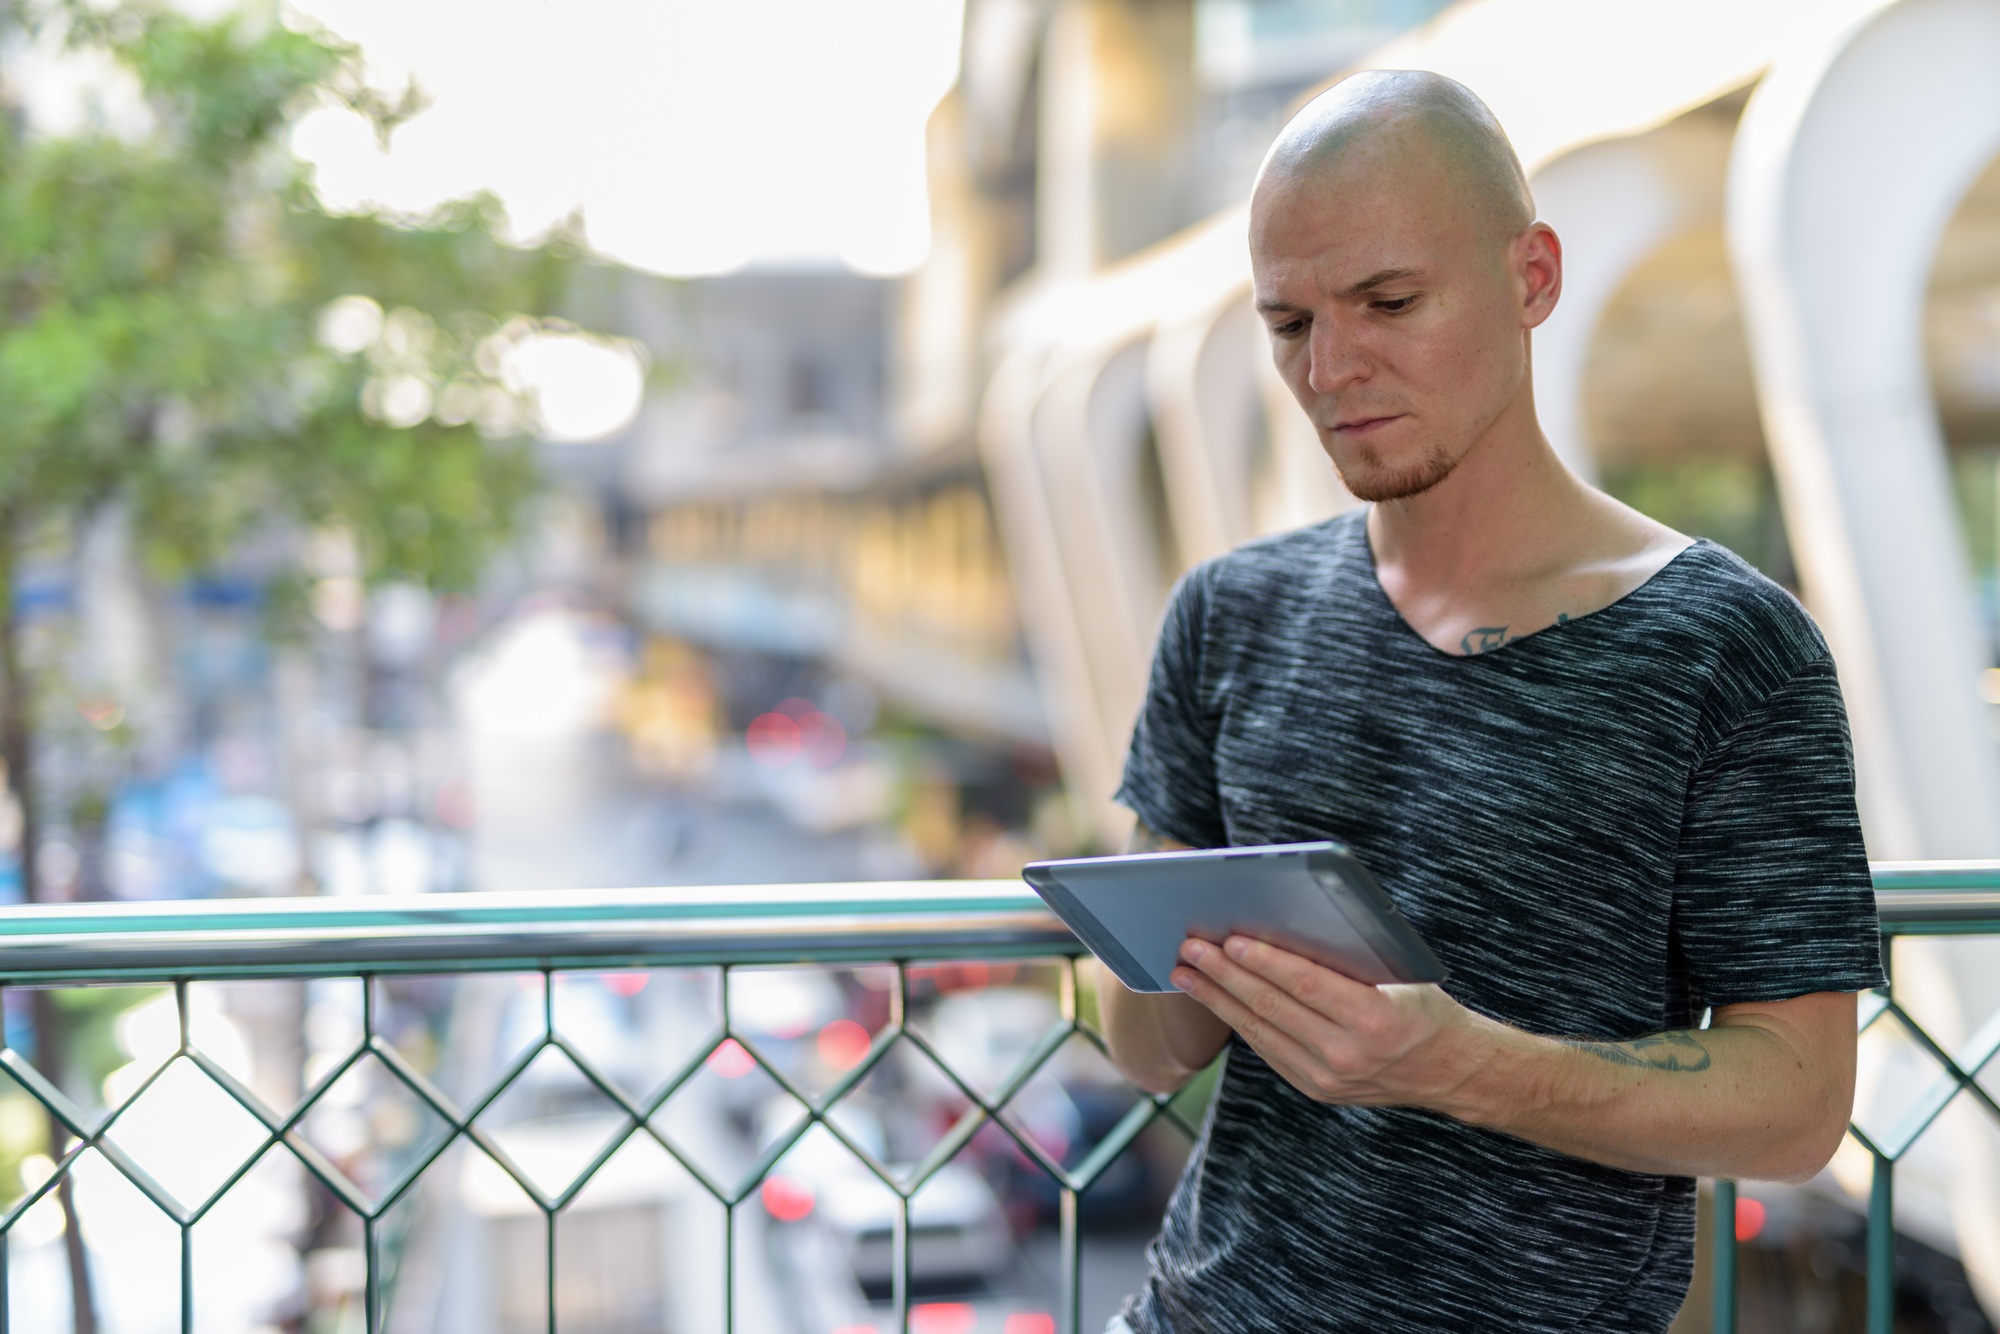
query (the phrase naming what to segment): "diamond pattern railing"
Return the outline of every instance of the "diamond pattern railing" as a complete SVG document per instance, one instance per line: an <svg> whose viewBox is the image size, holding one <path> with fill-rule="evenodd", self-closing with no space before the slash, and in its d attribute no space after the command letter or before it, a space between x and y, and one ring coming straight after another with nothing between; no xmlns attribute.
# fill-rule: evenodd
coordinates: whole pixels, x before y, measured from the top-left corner
<svg viewBox="0 0 2000 1334"><path fill-rule="evenodd" d="M179 1328L196 1330L196 1229L267 1159L288 1160L360 1223L360 1327L381 1331L409 1199L453 1147L481 1156L541 1217L540 1315L533 1327L558 1330L557 1220L635 1142L667 1156L722 1213L722 1327L737 1328L737 1215L810 1134L828 1135L894 1200L888 1321L907 1334L914 1325L912 1203L982 1133L1001 1136L1058 1194L1059 1328L1076 1332L1081 1311L1079 1200L1156 1121L1196 1134L1183 1100L1137 1093L1105 1134L1084 1149L1048 1143L1016 1112L1073 1043L1103 1054L1103 1039L1085 1017L1076 962L1083 950L1019 884L942 882L916 885L735 888L568 896L454 896L446 900L218 903L0 910L0 989L92 981L150 981L171 984L178 1035L172 1050L101 1112L86 1111L18 1048L0 1044L0 1079L23 1090L61 1131L60 1155L0 1216L0 1334L17 1327L8 1254L20 1226L90 1154L103 1159L180 1232ZM295 1104L281 1109L197 1038L190 989L217 978L360 978L359 1034L314 1072ZM1954 1099L1967 1096L1998 1118L2000 1107L1981 1077L1999 1069L2000 1017L1950 1052L1912 1019L1892 988L1864 999L1862 1032L1889 1034L1934 1070L1885 1115L1850 1127L1874 1163L1869 1213L1869 1331L1890 1334L1894 1312L1894 1167ZM379 987L400 974L470 975L492 971L540 978L535 1029L471 1095L454 1097L385 1033ZM570 974L680 966L720 970L719 1013L646 1092L637 1090L558 1022L558 994ZM967 1072L913 1011L913 980L923 966L970 960L1041 960L1056 973L1055 1020L1002 1072ZM813 1080L732 1007L736 979L765 964L867 965L887 976L887 1017L855 1038L835 1077ZM254 1144L205 1189L120 1144L119 1131L154 1090L192 1070L255 1123ZM1877 867L1884 936L2000 934L2000 865ZM668 1124L667 1110L705 1071L721 1068L767 1081L800 1111L756 1144L741 1172L725 1173ZM552 1063L582 1082L615 1124L556 1182L511 1150L499 1111ZM316 1141L311 1120L354 1080L373 1081L431 1128L380 1174L357 1173ZM911 1162L887 1152L849 1112L893 1062L918 1063L947 1084L962 1112ZM1713 1328L1734 1331L1736 1300L1735 1185L1718 1181Z"/></svg>
<svg viewBox="0 0 2000 1334"><path fill-rule="evenodd" d="M1000 888L1005 911L949 892L911 913L909 900L874 894L867 902L786 903L798 917L831 919L829 939L774 945L756 931L756 916L706 919L669 894L650 904L628 899L614 915L552 897L524 920L588 922L588 931L556 931L540 961L522 957L518 942L485 941L482 957L467 957L464 935L451 937L452 949L399 953L388 972L448 973L431 955L456 951L468 972L540 962L539 1029L471 1099L454 1099L380 1031L378 973L341 960L333 937L380 929L376 920L263 927L260 947L233 941L203 969L158 956L116 968L101 954L21 967L0 922L0 978L43 985L72 976L163 978L172 983L179 1044L136 1087L102 1114L90 1116L17 1049L0 1047L0 1066L69 1136L53 1169L0 1216L0 1334L9 1330L7 1246L19 1221L45 1200L88 1153L100 1154L181 1231L180 1329L196 1330L195 1229L267 1155L287 1155L360 1222L366 1285L360 1303L366 1330L381 1330L396 1259L389 1219L454 1145L471 1145L509 1179L542 1217L544 1327L557 1330L557 1224L564 1211L635 1138L663 1150L723 1211L722 1322L737 1328L737 1210L757 1196L776 1168L816 1127L829 1135L895 1197L889 1321L896 1330L913 1328L911 1203L982 1131L992 1127L1054 1185L1059 1197L1060 1327L1074 1330L1078 1320L1079 1198L1158 1120L1192 1139L1197 1129L1176 1099L1137 1093L1129 1110L1078 1160L1067 1164L1010 1111L1030 1082L1045 1074L1067 1043L1083 1042L1103 1054L1104 1038L1079 1012L1078 945L1051 919L1042 920L1023 889ZM720 1021L650 1092L634 1092L563 1030L556 1012L564 961L602 975L608 963L657 965L672 948L638 937L662 921L681 921L710 934L687 964L720 966ZM276 1108L195 1040L189 986L217 975L361 978L360 1033L352 1048L319 1072L293 1107ZM766 1036L732 1014L733 977L745 963L802 962L874 952L890 975L887 1019L839 1075L820 1088L765 1050ZM943 961L993 958L1039 958L1057 974L1057 1018L997 1083L986 1088L960 1071L938 1041L910 1021L913 971ZM181 1199L118 1142L118 1128L176 1062L189 1062L258 1124L259 1141L223 1180L196 1199ZM566 1064L620 1119L582 1168L555 1185L513 1154L487 1115L530 1082L531 1070L553 1059ZM373 1190L354 1180L308 1133L309 1120L336 1087L366 1067L424 1109L441 1129ZM725 1174L663 1125L662 1111L696 1076L722 1063L734 1079L756 1070L805 1112L758 1147L745 1171ZM893 1163L842 1115L857 1091L902 1048L931 1065L965 1109L918 1162ZM462 896L453 916L476 918L495 896ZM184 953L214 952L230 923ZM310 963L286 961L310 937L317 953Z"/></svg>
<svg viewBox="0 0 2000 1334"><path fill-rule="evenodd" d="M1896 998L1894 940L1907 936L1982 936L2000 934L2000 863L1882 863L1873 867L1882 927L1884 967L1890 972L1890 987L1861 997L1859 1029L1862 1040L1887 1039L1930 1068L1929 1077L1888 1092L1898 1095L1885 1118L1868 1113L1850 1122L1849 1134L1872 1158L1867 1227L1867 1334L1892 1334L1896 1326L1896 1241L1894 1195L1896 1166L1956 1098L1967 1097L2000 1121L2000 1105L1980 1080L2000 1050L2000 1013L1992 1017L1954 1054L1927 1032ZM1716 1334L1736 1334L1738 1299L1738 1198L1735 1182L1718 1181L1711 1247L1715 1263L1712 1327Z"/></svg>
<svg viewBox="0 0 2000 1334"><path fill-rule="evenodd" d="M758 1050L756 1038L731 1024L726 998L722 1024L700 1051L655 1091L641 1099L620 1086L556 1027L554 969L544 972L542 1032L475 1101L460 1107L375 1031L375 987L365 986L362 1042L318 1081L288 1114L274 1110L188 1036L188 979L174 983L182 1038L171 1059L187 1059L263 1126L266 1138L225 1180L197 1202L182 1202L119 1146L112 1135L125 1111L142 1100L173 1061L163 1062L128 1098L94 1121L15 1049L0 1049L0 1065L67 1130L73 1141L50 1175L0 1216L0 1293L5 1291L5 1237L19 1218L51 1192L88 1149L99 1152L183 1231L182 1329L194 1330L192 1230L268 1152L285 1150L362 1222L367 1263L366 1313L370 1332L379 1327L384 1266L379 1233L383 1218L460 1137L481 1149L544 1214L549 1328L556 1330L556 1218L636 1134L647 1137L678 1162L724 1208L732 1211L755 1195L772 1170L813 1126L822 1126L899 1198L895 1306L898 1328L909 1327L909 1202L984 1126L995 1126L1061 1189L1062 1254L1076 1253L1077 1199L1156 1119L1165 1119L1192 1139L1198 1130L1168 1096L1147 1095L1071 1169L1003 1112L1066 1042L1079 1038L1104 1052L1104 1037L1077 1017L1075 958L1061 956L1061 1018L996 1090L983 1094L958 1073L932 1042L903 1022L908 1009L910 961L897 961L891 1016L862 1059L817 1097L807 1091ZM550 1051L560 1052L624 1116L623 1124L566 1187L552 1193L477 1122ZM654 1118L682 1086L731 1042L808 1113L764 1147L737 1182L724 1182L657 1125ZM372 1197L302 1134L302 1123L349 1070L371 1057L450 1129ZM914 1046L948 1078L969 1108L920 1162L900 1171L845 1128L835 1111L901 1040ZM733 1328L734 1227L724 1232L724 1328ZM1073 1329L1077 1294L1073 1279L1066 1287Z"/></svg>

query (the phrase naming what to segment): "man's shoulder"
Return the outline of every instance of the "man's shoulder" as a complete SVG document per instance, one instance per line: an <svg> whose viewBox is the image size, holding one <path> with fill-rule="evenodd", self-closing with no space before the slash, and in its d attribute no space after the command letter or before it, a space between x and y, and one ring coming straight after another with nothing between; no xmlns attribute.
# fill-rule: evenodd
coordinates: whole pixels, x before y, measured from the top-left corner
<svg viewBox="0 0 2000 1334"><path fill-rule="evenodd" d="M1699 538L1666 569L1661 611L1724 649L1766 654L1798 664L1829 656L1826 643L1811 615L1793 594L1724 546Z"/></svg>
<svg viewBox="0 0 2000 1334"><path fill-rule="evenodd" d="M1186 579L1207 597L1264 606L1324 591L1326 580L1354 572L1357 527L1365 522L1365 511L1357 508L1318 523L1254 539L1193 568Z"/></svg>
<svg viewBox="0 0 2000 1334"><path fill-rule="evenodd" d="M1646 620L1647 633L1658 636L1660 649L1706 676L1710 706L1727 717L1751 708L1802 674L1831 671L1831 653L1815 621L1795 596L1725 547L1702 539L1679 556L1658 577Z"/></svg>

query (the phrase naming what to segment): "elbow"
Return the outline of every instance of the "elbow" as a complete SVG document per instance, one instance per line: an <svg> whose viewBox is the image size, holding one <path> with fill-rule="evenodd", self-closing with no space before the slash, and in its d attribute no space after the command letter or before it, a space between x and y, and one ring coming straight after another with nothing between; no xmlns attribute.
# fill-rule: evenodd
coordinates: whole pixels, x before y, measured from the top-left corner
<svg viewBox="0 0 2000 1334"><path fill-rule="evenodd" d="M1852 994L1830 992L1721 1011L1718 1026L1741 1028L1743 1060L1735 1075L1713 1089L1729 1108L1726 1114L1740 1131L1735 1152L1718 1155L1741 1177L1794 1184L1805 1183L1823 1171L1841 1146L1853 1108L1856 1073L1856 1001Z"/></svg>
<svg viewBox="0 0 2000 1334"><path fill-rule="evenodd" d="M1127 1076L1133 1083L1147 1093L1158 1096L1170 1095L1179 1092L1192 1077L1192 1072L1176 1070L1172 1072L1160 1071L1141 1071Z"/></svg>
<svg viewBox="0 0 2000 1334"><path fill-rule="evenodd" d="M1133 1061L1122 1055L1115 1042L1107 1044L1112 1065L1126 1080L1145 1092L1157 1096L1170 1095L1177 1092L1192 1078L1193 1072L1172 1063Z"/></svg>
<svg viewBox="0 0 2000 1334"><path fill-rule="evenodd" d="M1818 1175L1830 1162L1842 1143L1848 1127L1848 1104L1828 1098L1811 1119L1769 1146L1745 1176L1787 1184L1804 1184Z"/></svg>

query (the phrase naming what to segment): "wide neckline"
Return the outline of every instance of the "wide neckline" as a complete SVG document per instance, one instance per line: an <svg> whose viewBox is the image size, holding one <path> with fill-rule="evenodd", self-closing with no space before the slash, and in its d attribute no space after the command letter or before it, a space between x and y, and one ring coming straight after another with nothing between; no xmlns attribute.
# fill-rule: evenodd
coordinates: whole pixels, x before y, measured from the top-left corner
<svg viewBox="0 0 2000 1334"><path fill-rule="evenodd" d="M1367 530L1368 507L1362 507L1351 527L1351 541L1359 544L1367 575L1366 583L1381 607L1407 637L1436 657L1454 662L1490 659L1559 631L1568 631L1601 619L1624 608L1650 589L1694 551L1715 546L1709 539L1696 537L1638 584L1604 606L1585 614L1550 624L1479 653L1452 653L1433 644L1411 625L1381 584L1374 551Z"/></svg>

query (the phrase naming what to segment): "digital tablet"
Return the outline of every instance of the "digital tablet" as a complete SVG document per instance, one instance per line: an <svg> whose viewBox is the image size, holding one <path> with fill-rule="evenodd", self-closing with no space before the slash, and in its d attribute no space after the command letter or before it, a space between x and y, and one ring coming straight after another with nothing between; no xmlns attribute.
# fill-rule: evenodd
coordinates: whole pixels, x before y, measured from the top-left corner
<svg viewBox="0 0 2000 1334"><path fill-rule="evenodd" d="M1342 844L1326 842L1165 852L1036 862L1024 867L1023 877L1073 932L1130 990L1145 992L1175 991L1169 978L1183 940L1191 935L1219 943L1230 933L1261 939L1366 983L1443 981L1447 971L1361 863Z"/></svg>

